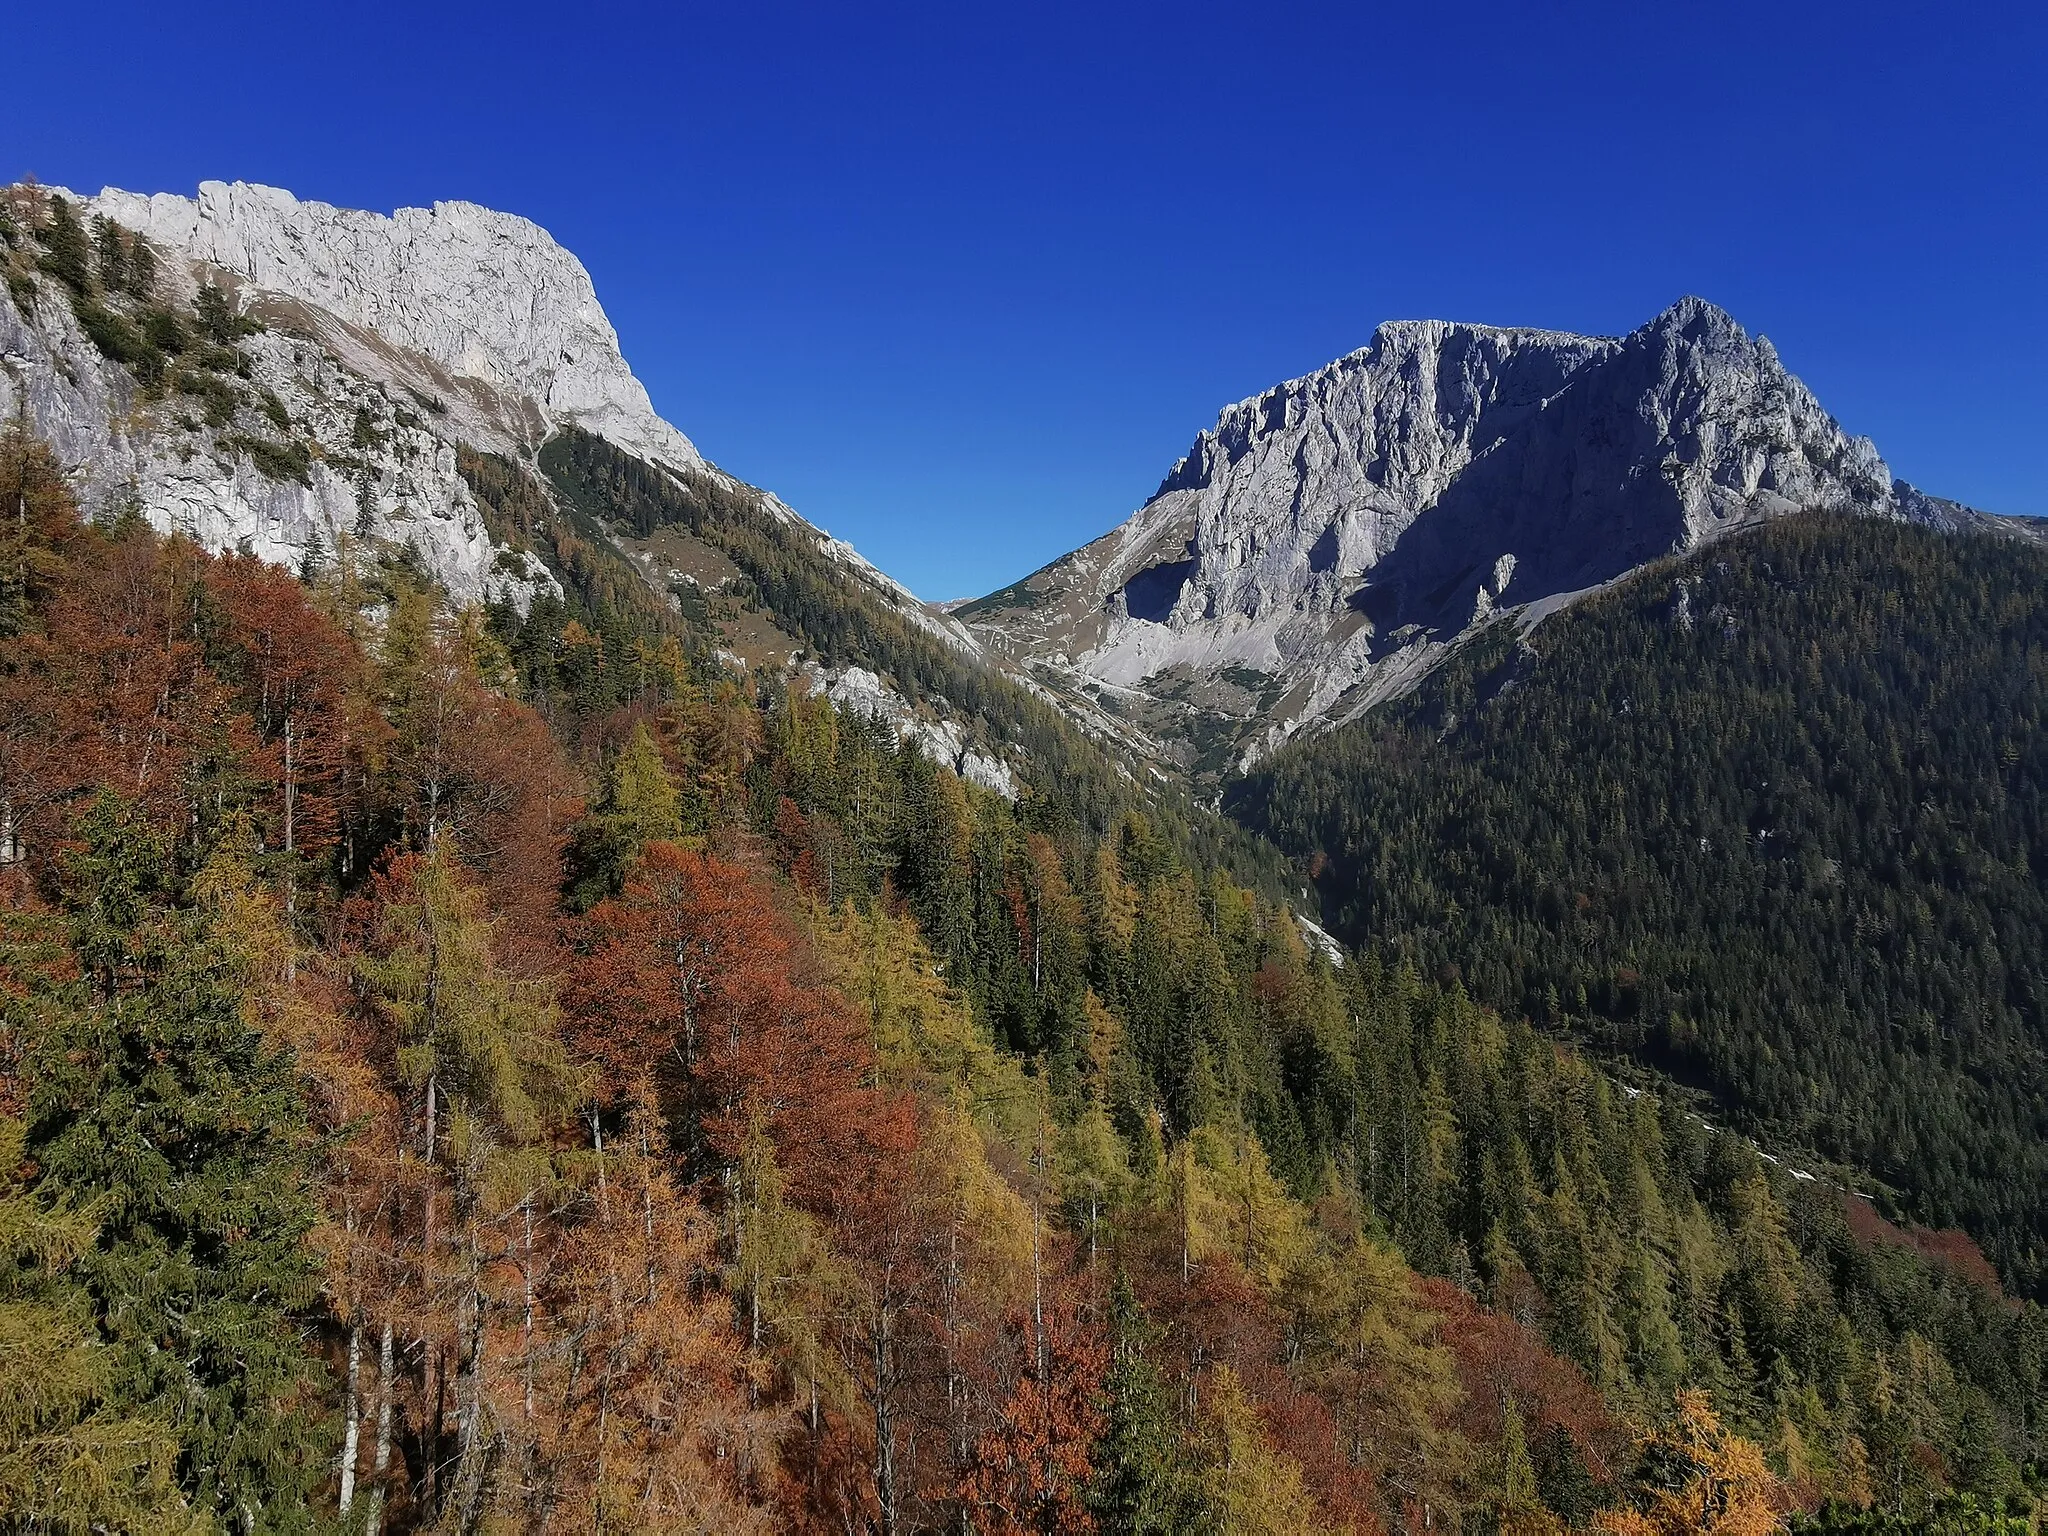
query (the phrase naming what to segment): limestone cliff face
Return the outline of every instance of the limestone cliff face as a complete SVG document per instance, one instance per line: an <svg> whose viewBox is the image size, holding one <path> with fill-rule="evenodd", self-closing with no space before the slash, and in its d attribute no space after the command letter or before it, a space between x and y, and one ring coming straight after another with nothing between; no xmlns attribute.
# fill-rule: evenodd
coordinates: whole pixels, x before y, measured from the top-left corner
<svg viewBox="0 0 2048 1536"><path fill-rule="evenodd" d="M1872 443L1847 435L1762 338L1752 339L1722 310L1688 298L1622 339L1429 321L1382 325L1369 347L1226 409L1137 513L1118 529L1015 586L957 612L984 636L1065 690L1136 720L1183 763L1220 769L1252 759L1304 725L1349 715L1412 684L1460 633L1507 610L1532 621L1578 592L1757 520L1808 507L1847 507L1882 515L1975 517L1895 483Z"/></svg>
<svg viewBox="0 0 2048 1536"><path fill-rule="evenodd" d="M852 604L874 601L979 664L986 660L976 638L772 496L722 474L652 408L579 261L529 220L460 202L381 215L308 202L271 187L205 182L195 198L107 190L84 200L60 189L0 188L10 280L0 291L0 417L21 413L54 448L90 516L136 510L156 528L300 569L348 540L409 550L459 603L504 597L522 608L559 582L535 555L497 544L457 467L458 444L535 465L538 449L558 429L574 426L659 469L705 475L781 522L799 547L808 545ZM152 306L183 314L178 370L148 389L86 331L87 294L35 269L56 196L64 198L85 225L102 218L147 242L157 270L147 296L120 291L97 255L94 293L141 326ZM854 667L812 677L848 707L879 715L978 782L1014 794L1009 767L971 747L961 722L913 705L873 674ZM229 346L201 347L196 303L203 285L220 289L232 310L255 324ZM644 550L620 547L662 595L676 577Z"/></svg>
<svg viewBox="0 0 2048 1536"><path fill-rule="evenodd" d="M542 426L574 423L646 459L683 465L700 458L685 436L655 414L643 385L633 376L584 266L544 230L524 218L459 201L398 210L392 217L298 199L285 190L239 183L205 182L195 198L105 190L86 210L143 234L159 247L231 275L253 291L295 298L461 379L536 405Z"/></svg>
<svg viewBox="0 0 2048 1536"><path fill-rule="evenodd" d="M127 371L93 346L56 284L0 297L0 412L22 411L55 446L90 513L133 504L159 529L181 531L216 549L239 546L294 566L350 535L409 546L459 601L501 593L522 604L553 580L537 565L493 545L455 463L455 444L526 458L558 426L574 423L649 461L683 468L704 463L688 438L657 416L629 367L582 264L531 221L461 202L387 216L302 201L276 188L206 182L195 198L108 190L77 202L82 219L104 218L147 239L162 261L162 291L188 302L202 282L218 285L264 329L238 344L247 362L244 394L264 401L268 420L200 422L190 400L146 398ZM248 450L253 437L283 443L305 459L298 473L279 476Z"/></svg>
<svg viewBox="0 0 2048 1536"><path fill-rule="evenodd" d="M274 328L241 340L247 376L239 382L253 400L266 396L276 415L256 418L256 406L244 403L241 419L210 424L189 399L147 399L126 370L110 362L89 339L55 284L45 284L31 300L0 293L0 416L22 415L50 442L89 516L108 517L132 507L162 532L179 532L216 551L240 547L293 569L333 552L345 536L410 548L460 603L504 595L522 606L553 579L536 565L493 545L473 496L457 472L454 439L408 394L352 369L305 337ZM260 467L250 442L289 444L303 456L296 475Z"/></svg>

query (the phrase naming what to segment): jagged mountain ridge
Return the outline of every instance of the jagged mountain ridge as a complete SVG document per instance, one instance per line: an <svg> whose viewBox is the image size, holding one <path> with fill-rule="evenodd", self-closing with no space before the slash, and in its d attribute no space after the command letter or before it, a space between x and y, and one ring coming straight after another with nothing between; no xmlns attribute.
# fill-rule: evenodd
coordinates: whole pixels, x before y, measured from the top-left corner
<svg viewBox="0 0 2048 1536"><path fill-rule="evenodd" d="M1872 442L1847 434L1761 337L1751 339L1724 310L1688 297L1622 339L1436 321L1385 323L1365 349L1225 409L1139 511L1113 532L957 614L1053 688L1135 721L1167 756L1200 773L1242 768L1303 727L1344 719L1411 686L1471 627L1511 610L1530 623L1586 589L1764 518L1822 506L1960 527L1986 518L1894 480Z"/></svg>

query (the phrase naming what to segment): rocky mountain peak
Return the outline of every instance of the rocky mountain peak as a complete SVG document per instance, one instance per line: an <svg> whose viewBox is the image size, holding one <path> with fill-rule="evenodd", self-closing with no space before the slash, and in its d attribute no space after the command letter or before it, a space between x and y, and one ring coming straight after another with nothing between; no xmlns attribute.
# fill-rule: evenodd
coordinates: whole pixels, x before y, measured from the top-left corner
<svg viewBox="0 0 2048 1536"><path fill-rule="evenodd" d="M1622 338L1430 320L1386 322L1363 349L1225 408L1137 513L1107 536L959 614L1056 688L1137 723L1167 755L1214 773L1252 759L1302 726L1343 718L1414 683L1461 634L1510 610L1533 622L1575 594L1759 519L1817 506L1921 517L1935 504L1895 484L1874 444L1846 433L1763 340L1709 301L1687 296Z"/></svg>
<svg viewBox="0 0 2048 1536"><path fill-rule="evenodd" d="M785 666L802 648L803 615L776 614L768 597L726 591L745 577L718 549L679 527L707 497L727 520L766 519L778 552L850 607L957 654L970 669L988 664L977 640L772 496L722 473L658 414L628 365L583 264L530 220L460 201L382 214L339 208L254 184L205 182L194 197L106 190L91 198L26 184L0 190L0 417L22 415L56 453L89 517L133 513L217 551L237 548L302 572L322 565L342 546L416 564L460 603L502 599L525 611L538 594L582 581L645 580L651 599L748 654L720 646L733 666ZM879 675L838 666L811 679L1000 792L1016 792L1001 756L982 751L971 712L925 688L915 702ZM604 444L609 471L633 480L674 519L654 532L563 489L541 454L545 444L573 458L578 441ZM515 518L479 487L518 481L525 509ZM604 550L579 572L556 537L568 525L570 545ZM64 228L71 256L54 257Z"/></svg>

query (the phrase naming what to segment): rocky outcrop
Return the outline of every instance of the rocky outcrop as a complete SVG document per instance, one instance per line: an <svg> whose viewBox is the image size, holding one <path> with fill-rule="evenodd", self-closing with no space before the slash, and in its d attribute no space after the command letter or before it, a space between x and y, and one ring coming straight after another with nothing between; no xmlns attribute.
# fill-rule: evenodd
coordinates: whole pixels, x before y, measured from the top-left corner
<svg viewBox="0 0 2048 1536"><path fill-rule="evenodd" d="M500 594L522 605L554 580L535 562L494 543L455 465L455 444L525 458L559 425L576 424L653 463L705 468L690 440L659 417L628 366L583 265L530 221L462 202L387 216L305 202L271 187L204 182L196 198L108 190L78 202L83 219L104 218L145 238L159 256L161 296L188 306L202 282L217 285L262 329L239 342L238 415L202 420L195 400L140 391L130 373L93 345L56 282L0 296L0 412L22 412L54 446L93 515L132 505L160 530L184 532L212 548L244 547L278 563L301 567L351 536L408 548L460 602Z"/></svg>
<svg viewBox="0 0 2048 1536"><path fill-rule="evenodd" d="M712 482L738 516L759 510L783 526L790 554L820 562L818 590L838 585L849 605L875 604L980 666L994 665L975 636L770 495L721 473L652 409L579 262L530 221L460 202L384 216L302 201L275 188L207 182L195 198L107 190L90 199L28 187L4 189L7 284L0 292L0 415L22 414L53 446L91 517L137 511L157 528L303 570L346 542L411 556L461 603L503 598L522 608L559 581L536 556L497 542L457 464L458 444L525 462L537 471L539 447L564 427L591 434L677 481ZM1015 796L1013 771L962 713L929 692L916 708L874 672L847 666L814 678L842 707L876 718L982 787ZM89 260L93 273L36 264L49 251L53 196L142 239L154 255L154 276L139 290L128 279L127 235ZM601 519L579 536L611 539L663 597L685 574ZM152 324L170 326L142 386L132 351L109 343L108 315L138 336ZM771 644L737 666L787 667L803 650L766 612L756 615ZM199 299L217 288L242 322L201 319Z"/></svg>
<svg viewBox="0 0 2048 1536"><path fill-rule="evenodd" d="M132 508L161 531L181 533L216 551L241 548L297 570L332 554L345 537L409 549L461 603L503 596L522 606L554 580L536 563L493 544L470 489L457 473L455 447L428 423L431 414L352 371L303 339L274 329L242 338L241 418L210 425L190 398L150 399L91 343L55 284L43 284L30 301L0 293L0 417L23 415L54 448L88 515L105 519Z"/></svg>
<svg viewBox="0 0 2048 1536"><path fill-rule="evenodd" d="M502 594L521 604L554 580L538 563L493 543L455 466L454 444L528 461L558 427L577 426L652 464L712 474L816 539L819 551L912 620L971 652L976 641L776 500L722 476L681 432L659 417L625 360L583 265L530 220L457 201L383 215L304 201L273 187L205 182L194 197L108 190L77 202L82 219L104 218L145 238L160 257L162 296L189 306L202 282L218 286L263 329L238 343L250 366L235 388L270 405L270 420L199 421L192 401L150 395L90 342L56 283L42 283L33 299L0 294L0 412L22 410L55 446L92 514L132 504L159 529L184 531L213 548L242 547L296 568L351 535L414 548L425 567L461 602ZM282 474L261 441L285 447L299 462Z"/></svg>
<svg viewBox="0 0 2048 1536"><path fill-rule="evenodd" d="M1020 789L1011 767L999 757L973 747L971 734L956 720L939 717L929 710L919 710L874 672L857 666L829 670L812 665L804 672L810 691L828 696L842 711L878 721L890 729L899 743L913 743L928 759L951 768L963 779L1014 801Z"/></svg>
<svg viewBox="0 0 2048 1536"><path fill-rule="evenodd" d="M1757 520L1817 506L1953 523L1982 516L1895 484L1873 444L1846 434L1762 338L1751 339L1723 310L1689 297L1620 339L1429 321L1384 324L1367 348L1225 410L1132 518L1108 536L957 614L1052 685L1142 723L1166 753L1199 770L1241 766L1306 725L1348 716L1413 684L1461 633L1508 612L1532 622L1580 592Z"/></svg>
<svg viewBox="0 0 2048 1536"><path fill-rule="evenodd" d="M524 218L461 201L384 215L300 200L280 189L242 183L204 182L196 198L106 190L89 201L88 214L101 214L148 237L156 246L230 275L249 290L300 301L397 349L416 354L449 376L537 406L541 434L558 423L574 423L645 459L681 465L699 461L693 444L654 412L645 389L630 371L584 266L544 230Z"/></svg>

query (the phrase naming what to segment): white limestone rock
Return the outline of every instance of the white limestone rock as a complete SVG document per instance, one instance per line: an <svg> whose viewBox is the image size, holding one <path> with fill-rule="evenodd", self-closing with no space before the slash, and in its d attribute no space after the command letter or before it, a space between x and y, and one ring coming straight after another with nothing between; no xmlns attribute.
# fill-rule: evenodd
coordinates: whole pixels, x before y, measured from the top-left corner
<svg viewBox="0 0 2048 1536"><path fill-rule="evenodd" d="M953 770L961 778L1014 801L1020 791L1013 771L1002 759L974 748L958 723L918 710L872 671L853 665L830 673L812 663L805 668L807 684L814 694L823 693L844 711L881 721L892 729L899 743L914 742L927 757Z"/></svg>
<svg viewBox="0 0 2048 1536"><path fill-rule="evenodd" d="M685 436L655 414L643 385L632 375L584 266L542 229L524 218L456 200L384 215L298 199L286 191L255 184L202 182L196 198L105 189L87 207L143 234L159 247L231 274L252 289L297 299L432 362L456 379L474 380L538 406L545 426L572 422L641 457L678 466L697 463L700 456Z"/></svg>
<svg viewBox="0 0 2048 1536"><path fill-rule="evenodd" d="M150 400L85 337L60 287L47 281L25 314L0 295L0 411L24 409L36 431L52 442L90 516L136 507L159 530L183 532L215 550L240 547L297 569L352 535L410 548L459 603L503 596L524 609L538 591L560 588L539 560L493 544L472 494L456 470L457 444L530 463L551 432L573 425L673 474L705 474L787 524L876 601L972 661L987 662L977 638L770 495L721 472L657 414L625 361L584 266L528 220L457 201L385 216L301 200L273 187L205 182L195 197L107 190L78 202L85 220L101 216L146 238L159 254L162 295L190 305L202 283L218 284L263 330L239 343L250 375L233 383L243 398L234 420L209 426L199 402L176 393ZM955 727L896 702L889 716L968 778L1013 795L1011 771L999 760L968 748Z"/></svg>
<svg viewBox="0 0 2048 1536"><path fill-rule="evenodd" d="M144 402L126 372L108 362L86 336L53 284L45 284L24 315L11 294L0 294L0 417L25 416L52 447L88 517L109 518L132 506L160 531L181 533L216 551L240 548L295 569L336 550L345 535L409 547L460 603L505 597L523 609L537 591L556 585L540 566L493 545L469 488L456 471L454 447L407 406L302 341L275 331L244 338L240 348L250 364L245 393L268 393L291 424L286 429L244 407L243 419L220 429L205 425L189 396ZM238 438L295 444L306 456L304 479L265 473Z"/></svg>

